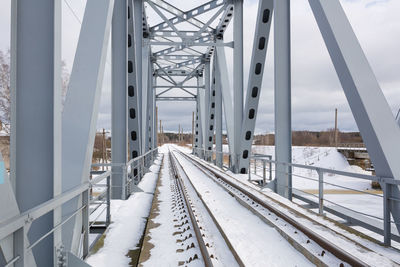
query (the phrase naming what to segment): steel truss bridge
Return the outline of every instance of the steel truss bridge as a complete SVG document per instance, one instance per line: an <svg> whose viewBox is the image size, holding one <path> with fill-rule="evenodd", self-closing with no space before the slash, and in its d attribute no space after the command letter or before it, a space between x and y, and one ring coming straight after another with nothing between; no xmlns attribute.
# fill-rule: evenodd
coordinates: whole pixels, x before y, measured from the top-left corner
<svg viewBox="0 0 400 267"><path fill-rule="evenodd" d="M61 1L45 0L25 1L12 1L12 79L11 168L9 177L3 168L4 181L0 185L0 266L66 266L85 266L83 260L89 253L89 234L93 225L89 220L89 204L103 200L107 202L107 218L104 228L110 223L109 199L124 199L139 189L136 185L152 163L157 153L157 130L156 101L196 101L194 154L221 167L223 163L222 142L222 130L225 125L228 138L230 169L235 173L248 173L252 146L272 21L274 21L274 76L276 174L269 186L282 196L292 200L291 147L291 76L290 0L259 0L248 82L244 85L243 70L243 0L212 0L189 10L182 10L164 0L88 0L86 6L68 90L64 106L61 99ZM391 216L400 230L400 163L400 130L339 1L309 0L312 11L376 171L375 180L380 183L384 191L384 244L391 245ZM110 38L112 56L112 163L108 164L111 169L90 180L94 139L107 52ZM107 187L106 194L94 198L91 193L95 186ZM233 24L233 42L224 41L224 35L229 24ZM233 50L233 73L227 63L226 49ZM147 20L149 10L161 22L151 26Z"/></svg>

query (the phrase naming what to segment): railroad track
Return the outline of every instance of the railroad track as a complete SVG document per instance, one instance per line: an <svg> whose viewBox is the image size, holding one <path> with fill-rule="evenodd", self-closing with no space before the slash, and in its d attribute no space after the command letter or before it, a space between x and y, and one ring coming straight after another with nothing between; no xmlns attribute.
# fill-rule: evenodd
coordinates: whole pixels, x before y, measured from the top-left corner
<svg viewBox="0 0 400 267"><path fill-rule="evenodd" d="M327 266L333 263L337 266L368 266L368 264L334 244L308 227L297 221L272 205L264 201L254 194L250 192L243 187L231 181L214 169L176 149L177 153L185 158L200 171L238 200L238 202L258 216L262 220L274 228L284 237L288 240L290 244L312 262L319 266Z"/></svg>
<svg viewBox="0 0 400 267"><path fill-rule="evenodd" d="M172 152L169 152L169 159L171 171L174 181L175 199L176 209L180 211L178 215L180 223L179 227L184 228L185 235L180 237L185 241L191 238L196 238L196 245L193 241L186 249L193 249L198 252L191 252L192 256L185 262L187 264L200 257L206 267L219 266L244 266L238 255L231 245L229 240L213 216L209 209L191 183L181 165ZM225 244L217 243L215 236L220 234ZM188 192L189 190L196 193L196 195L190 195ZM221 249L225 250L224 255L218 253ZM185 231L193 231L193 235ZM186 211L190 220L187 220ZM203 216L209 216L208 220ZM190 224L194 229L190 229ZM198 217L200 213L202 218ZM194 198L199 198L199 201Z"/></svg>

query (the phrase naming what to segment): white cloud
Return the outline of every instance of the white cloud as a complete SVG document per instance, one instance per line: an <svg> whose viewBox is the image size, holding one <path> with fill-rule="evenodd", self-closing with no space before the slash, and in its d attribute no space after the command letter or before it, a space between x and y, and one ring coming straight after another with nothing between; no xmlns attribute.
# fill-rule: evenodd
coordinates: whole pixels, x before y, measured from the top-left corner
<svg viewBox="0 0 400 267"><path fill-rule="evenodd" d="M344 95L307 0L292 1L292 100L293 128L318 130L332 127L334 120L334 108L339 108L339 127L343 130L356 130L357 128ZM398 55L398 49L400 45L400 22L397 17L400 10L400 1L386 0L341 0L343 7L380 84L390 106L394 114L400 106L400 80L399 76L400 62ZM273 29L270 38L256 129L257 132L273 131ZM191 131L191 114L194 109L193 103L168 103L159 103L159 118L164 120L164 130L176 130L180 123L186 131ZM64 2L63 7L63 57L66 61L71 70L79 33L80 25ZM247 80L258 1L250 0L244 2L244 70L245 89L247 86ZM98 124L98 128L110 128L111 84L110 66L108 62L106 69ZM10 26L10 6L11 0L3 0L0 4L0 49L4 50L9 47ZM86 0L67 0L78 17L82 19ZM205 1L180 1L176 0L167 2L177 5L180 9L186 10ZM225 36L226 41L232 40L232 22ZM228 64L232 67L232 50L227 48ZM155 23L158 19L149 18L149 23ZM148 11L149 16L155 14Z"/></svg>

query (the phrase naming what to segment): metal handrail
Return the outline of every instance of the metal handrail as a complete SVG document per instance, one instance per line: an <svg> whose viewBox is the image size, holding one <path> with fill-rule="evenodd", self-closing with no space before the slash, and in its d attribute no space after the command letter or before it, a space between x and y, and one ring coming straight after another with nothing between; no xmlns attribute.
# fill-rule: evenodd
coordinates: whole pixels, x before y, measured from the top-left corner
<svg viewBox="0 0 400 267"><path fill-rule="evenodd" d="M1 240L25 225L37 219L65 203L89 189L89 183L87 182L81 185L47 201L33 208L26 211L19 215L13 217L1 223L0 224L0 240Z"/></svg>
<svg viewBox="0 0 400 267"><path fill-rule="evenodd" d="M378 218L384 222L383 230L384 240L384 245L390 246L392 237L391 230L391 223L393 223L390 216L390 201L400 201L400 199L395 199L390 196L391 186L400 186L400 180L397 180L391 177L378 176L354 173L307 165L303 165L295 163L281 162L272 159L272 155L256 154L252 154L249 158L249 165L248 170L249 180L251 180L251 163L254 162L254 173L257 174L257 170L262 169L257 167L257 161L261 161L263 165L262 168L263 173L262 178L262 186L266 185L266 177L267 163L269 164L268 168L269 174L269 180L272 180L272 172L276 173L280 173L280 171L276 170L276 166L286 166L287 170L284 174L315 181L318 185L318 194L309 194L318 198L318 212L320 215L324 215L324 201L334 204L340 205L324 198L324 184L358 192L371 195L371 193L339 185L324 181L324 174L332 174L344 176L371 181L377 182L381 184L383 191L383 196L381 195L372 194L372 195L383 199L383 218ZM213 153L219 153L231 155L230 153L213 150L207 150L203 148L193 148L193 153L207 161L212 161ZM318 179L313 179L299 175L293 172L294 168L306 169L314 171L318 174ZM291 198L293 187L287 187ZM275 169L271 168L273 163L275 165ZM371 215L372 218L377 218L379 217ZM275 188L280 185L275 183L276 187Z"/></svg>
<svg viewBox="0 0 400 267"><path fill-rule="evenodd" d="M94 225L96 221L105 210L107 211L106 220L107 227L111 223L110 206L111 180L112 170L105 171L94 178L49 200L35 207L4 221L0 222L0 241L8 236L21 231L24 233L30 224L44 215L60 207L65 203L81 195L82 195L82 205L66 218L53 227L46 233L41 236L26 248L23 242L18 249L22 254L16 256L6 263L6 266L10 266L14 263L24 258L26 253L80 212L82 212L86 222L84 228L85 235L88 235L90 227ZM129 175L126 171L127 167L135 165L142 170L133 178L144 175L145 168L147 168L155 158L158 152L158 147L124 164L92 164L92 167L105 166L123 166L127 178ZM107 179L106 190L99 195L99 196L89 199L90 190L94 187L104 187L105 185L99 183ZM107 205L90 224L89 220L91 214L89 211L89 205L97 205L95 211L102 205ZM88 238L85 238L84 248L88 248ZM84 257L88 254L88 249L84 250ZM126 180L128 184L132 182L132 178ZM105 197L104 201L98 202L98 200Z"/></svg>
<svg viewBox="0 0 400 267"><path fill-rule="evenodd" d="M320 215L324 215L324 201L341 207L363 215L383 221L384 227L383 231L384 239L384 245L390 246L392 237L391 230L391 223L396 223L390 219L390 200L395 201L400 201L400 199L393 199L390 195L391 186L400 186L400 180L397 180L391 177L377 176L335 170L313 166L293 163L281 162L273 160L271 155L265 155L257 154L251 156L250 159L253 159L255 167L257 161L267 162L271 164L287 166L289 170L284 174L312 180L318 183L318 194L313 195L318 198L318 204L319 208L318 212ZM324 198L323 186L324 184L355 191L374 196L383 198L383 219L373 215L368 215L351 209L339 204ZM383 188L383 196L373 194L348 187L339 185L324 181L324 173L333 174L371 181L379 182ZM313 179L296 174L293 171L294 168L301 168L316 171L318 175L318 179ZM249 162L249 181L251 176L250 166L251 162ZM279 171L275 169L275 173L279 173ZM296 188L292 187L291 186L290 191ZM270 172L272 168L270 164ZM275 186L279 186L276 182Z"/></svg>

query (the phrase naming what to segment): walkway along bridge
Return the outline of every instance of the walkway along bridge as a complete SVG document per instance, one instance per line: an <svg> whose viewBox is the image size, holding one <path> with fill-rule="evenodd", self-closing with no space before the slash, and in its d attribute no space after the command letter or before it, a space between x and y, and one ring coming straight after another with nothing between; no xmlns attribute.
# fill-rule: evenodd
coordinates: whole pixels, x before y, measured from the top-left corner
<svg viewBox="0 0 400 267"><path fill-rule="evenodd" d="M211 168L205 161L212 162L218 167L223 167L222 130L224 124L228 135L229 169L235 174L248 174L251 160L275 166L274 174L267 186L280 198L310 200L292 187L293 168L314 168L292 164L291 125L291 75L290 0L259 0L253 46L247 87L243 84L243 0L213 0L184 11L164 0L87 0L69 86L64 106L61 100L61 1L45 0L25 1L12 1L12 32L11 36L12 80L11 164L10 175L1 167L0 188L0 266L87 266L84 260L89 254L89 233L105 230L111 222L110 213L110 199L125 199L141 189L137 186L157 155L157 130L156 101L196 101L195 144L192 153L203 160L189 158L206 173L214 172L214 176L230 184L229 191L244 190L234 182ZM363 226L383 237L383 244L390 251L391 241L399 242L400 218L400 142L400 130L339 1L309 0L312 11L375 169L376 176L357 175L339 172L339 174L379 182L383 190L383 219L377 223L369 223L351 214L334 210L325 210L356 224ZM275 158L253 155L251 151L272 21L274 21L274 46ZM111 170L101 173L92 170L92 154L104 71L110 36L112 65L112 163L106 164ZM297 229L331 253L333 258L352 265L365 265L363 261L340 251L337 244L329 247L309 228L298 224ZM323 176L333 170L315 168L319 176L318 200L308 204L317 205L320 216L324 215ZM185 156L176 152L168 154L175 178L185 180L184 168L179 165ZM228 78L231 72L227 63L226 49L233 49L233 85ZM93 210L105 207L106 220L100 222L90 216ZM146 11L150 10L163 21L153 26L148 23ZM265 198L252 191L252 201L268 209ZM227 26L233 23L233 42L225 42L224 37ZM212 263L198 238L205 265ZM284 213L279 218L293 224L293 218ZM232 256L240 266L244 261L232 251ZM183 187L182 182L178 181L172 186L177 189ZM313 262L323 265L315 255ZM180 94L168 94L173 90L179 90ZM105 189L96 194L96 187ZM256 208L245 202L250 210ZM204 14L208 14L208 19L204 22ZM286 230L280 231L290 237Z"/></svg>

